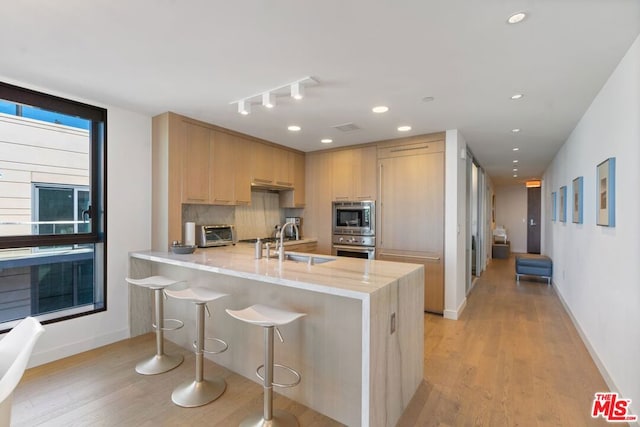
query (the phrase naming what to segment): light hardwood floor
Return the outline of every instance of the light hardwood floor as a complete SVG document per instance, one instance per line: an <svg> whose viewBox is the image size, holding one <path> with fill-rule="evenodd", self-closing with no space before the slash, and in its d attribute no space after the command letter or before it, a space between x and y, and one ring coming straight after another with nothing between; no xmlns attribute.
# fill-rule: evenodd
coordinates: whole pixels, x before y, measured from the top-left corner
<svg viewBox="0 0 640 427"><path fill-rule="evenodd" d="M441 316L425 315L425 379L399 422L399 427L420 426L570 426L607 425L602 419L594 420L589 417L594 392L608 390L554 291L544 281L515 283L513 258L506 260L494 260L468 297L467 307L458 321L445 320ZM205 376L219 374L228 382L227 391L220 399L204 407L187 409L174 406L169 399L173 386L194 375L194 356L168 342L167 351L185 353L185 363L168 373L155 376L140 376L132 368L138 360L154 350L154 336L148 334L28 370L14 396L13 427L60 426L235 426L251 409L261 409L262 397L260 386L209 361L205 361ZM341 424L276 394L275 407L289 410L298 416L302 426L337 426Z"/></svg>

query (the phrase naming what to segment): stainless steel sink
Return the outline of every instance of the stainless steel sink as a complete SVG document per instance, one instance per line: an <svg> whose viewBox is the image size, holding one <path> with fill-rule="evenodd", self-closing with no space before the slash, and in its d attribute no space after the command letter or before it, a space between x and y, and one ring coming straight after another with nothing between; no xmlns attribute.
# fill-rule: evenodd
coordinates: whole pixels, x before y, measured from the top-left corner
<svg viewBox="0 0 640 427"><path fill-rule="evenodd" d="M301 263L306 263L310 265L321 264L333 261L336 259L332 258L318 256L301 254L291 253L285 253L285 260L288 260Z"/></svg>

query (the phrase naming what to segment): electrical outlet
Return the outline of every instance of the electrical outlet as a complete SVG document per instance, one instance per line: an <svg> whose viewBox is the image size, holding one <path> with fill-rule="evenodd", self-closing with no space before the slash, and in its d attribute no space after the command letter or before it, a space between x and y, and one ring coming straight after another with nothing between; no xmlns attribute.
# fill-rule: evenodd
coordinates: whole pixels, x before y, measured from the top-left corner
<svg viewBox="0 0 640 427"><path fill-rule="evenodd" d="M396 313L392 313L390 319L390 334L392 334L395 332L396 328Z"/></svg>

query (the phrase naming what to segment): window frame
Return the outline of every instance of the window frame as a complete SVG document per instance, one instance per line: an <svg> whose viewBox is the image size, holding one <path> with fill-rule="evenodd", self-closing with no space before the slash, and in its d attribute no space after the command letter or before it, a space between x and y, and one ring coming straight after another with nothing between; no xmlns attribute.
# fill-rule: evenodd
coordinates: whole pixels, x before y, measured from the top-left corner
<svg viewBox="0 0 640 427"><path fill-rule="evenodd" d="M66 245L93 243L106 243L106 216L107 212L106 197L107 186L106 155L107 125L107 110L87 104L0 82L0 93L2 98L14 102L28 105L73 116L78 116L91 121L89 136L90 142L90 169L91 231L87 233L50 235L26 235L0 236L0 249L6 249L28 247ZM96 213L96 207L101 207L100 211Z"/></svg>
<svg viewBox="0 0 640 427"><path fill-rule="evenodd" d="M43 324L52 323L101 312L107 310L107 109L13 85L0 81L0 98L16 103L28 105L71 116L81 117L90 121L89 132L90 147L89 151L90 157L89 161L90 181L88 186L90 194L90 232L84 233L41 235L22 235L0 236L0 249L36 248L46 246L74 246L89 244L93 247L94 267L94 291L98 296L99 304L93 303L93 309L84 310L81 305L64 309L60 312L51 312L36 315ZM0 323L0 335L4 332L19 320ZM96 281L101 286L95 286Z"/></svg>

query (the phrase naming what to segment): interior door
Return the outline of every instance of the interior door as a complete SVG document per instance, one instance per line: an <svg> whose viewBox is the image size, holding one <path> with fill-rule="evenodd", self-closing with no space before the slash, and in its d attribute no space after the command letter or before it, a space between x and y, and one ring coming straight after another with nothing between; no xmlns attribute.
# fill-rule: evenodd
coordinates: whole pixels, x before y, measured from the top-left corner
<svg viewBox="0 0 640 427"><path fill-rule="evenodd" d="M527 229L527 253L540 254L541 231L540 227L541 211L541 187L536 187L534 188L528 188L528 192L527 197L528 201L527 208L528 213L527 218L528 218Z"/></svg>

